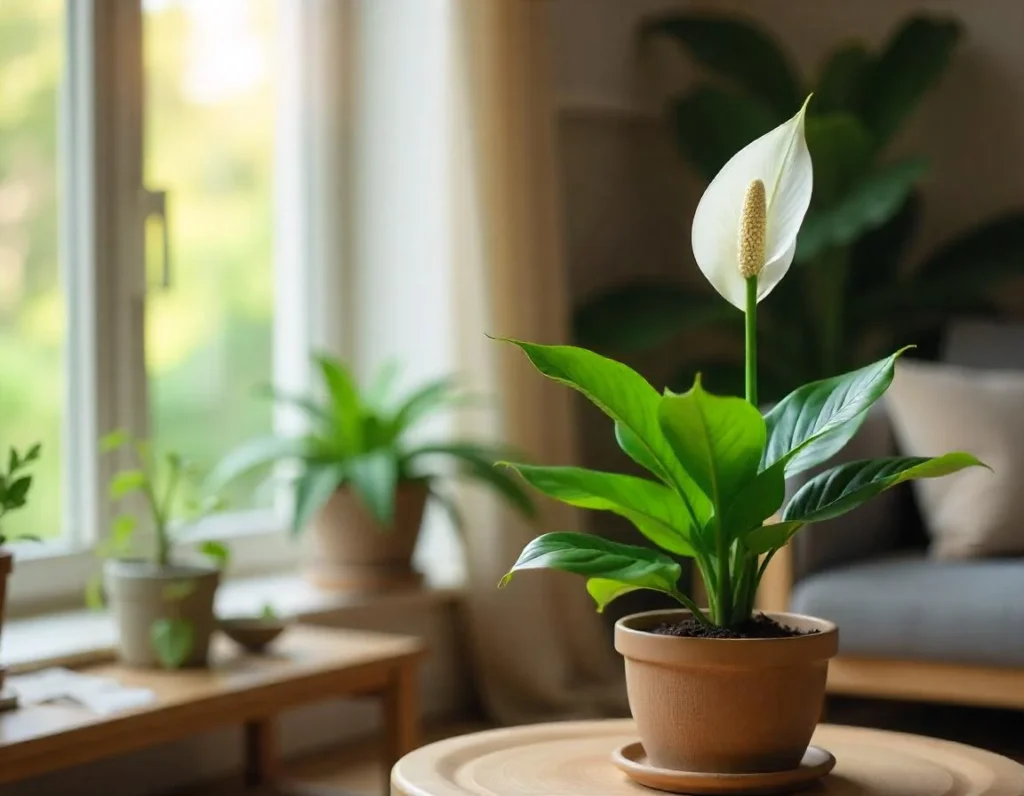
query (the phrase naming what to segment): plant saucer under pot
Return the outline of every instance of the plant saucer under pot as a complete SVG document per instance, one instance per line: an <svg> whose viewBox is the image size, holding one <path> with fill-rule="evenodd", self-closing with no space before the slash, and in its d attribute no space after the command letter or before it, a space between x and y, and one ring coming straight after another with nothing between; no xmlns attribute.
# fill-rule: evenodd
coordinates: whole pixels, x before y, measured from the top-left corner
<svg viewBox="0 0 1024 796"><path fill-rule="evenodd" d="M666 610L635 614L620 619L615 626L615 648L624 658L629 703L647 758L653 766L669 770L731 774L787 771L799 767L823 708L828 661L838 652L838 629L832 622L798 614L767 613L772 620L801 634L779 638L716 638L682 637L649 632L658 626L680 622L692 616L687 610Z"/></svg>

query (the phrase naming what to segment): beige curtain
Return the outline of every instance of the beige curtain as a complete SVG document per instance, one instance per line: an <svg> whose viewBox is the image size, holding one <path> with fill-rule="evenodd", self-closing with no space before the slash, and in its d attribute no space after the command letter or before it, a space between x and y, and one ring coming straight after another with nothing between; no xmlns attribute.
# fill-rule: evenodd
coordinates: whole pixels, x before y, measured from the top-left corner
<svg viewBox="0 0 1024 796"><path fill-rule="evenodd" d="M537 0L452 0L456 87L453 93L454 266L458 352L462 372L499 401L498 412L466 422L463 431L489 434L510 443L535 462L570 464L577 458L572 392L541 377L514 347L487 339L487 334L549 343L566 342L568 301L563 263L551 75L548 62L546 4ZM579 524L575 511L544 500L538 525L523 521L485 494L468 495L467 559L469 580L468 622L485 705L496 720L509 724L558 717L618 714L626 708L621 666L581 579L561 573L533 572L520 574L501 592L495 586L525 544L542 530L571 530Z"/></svg>

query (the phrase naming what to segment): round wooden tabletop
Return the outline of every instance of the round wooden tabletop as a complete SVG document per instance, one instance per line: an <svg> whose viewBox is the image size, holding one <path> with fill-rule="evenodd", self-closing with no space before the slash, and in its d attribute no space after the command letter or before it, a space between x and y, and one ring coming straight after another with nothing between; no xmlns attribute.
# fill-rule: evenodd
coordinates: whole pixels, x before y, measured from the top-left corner
<svg viewBox="0 0 1024 796"><path fill-rule="evenodd" d="M404 757L392 770L392 794L403 796L635 796L655 793L631 781L611 763L611 751L637 738L632 720L608 720L534 725L474 733L425 746ZM918 736L861 728L819 725L812 743L833 753L838 760L835 769L811 792L820 796L1020 796L1024 793L1024 767L1002 756L960 744Z"/></svg>

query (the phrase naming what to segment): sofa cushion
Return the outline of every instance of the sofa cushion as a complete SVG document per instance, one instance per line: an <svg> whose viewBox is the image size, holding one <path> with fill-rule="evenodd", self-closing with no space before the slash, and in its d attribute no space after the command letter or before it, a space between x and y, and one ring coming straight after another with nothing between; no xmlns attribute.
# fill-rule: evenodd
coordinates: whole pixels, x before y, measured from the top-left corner
<svg viewBox="0 0 1024 796"><path fill-rule="evenodd" d="M916 556L883 558L826 571L801 580L794 589L791 606L794 611L835 621L839 625L840 654L867 657L879 657L999 666L1024 666L1024 559L942 561Z"/></svg>

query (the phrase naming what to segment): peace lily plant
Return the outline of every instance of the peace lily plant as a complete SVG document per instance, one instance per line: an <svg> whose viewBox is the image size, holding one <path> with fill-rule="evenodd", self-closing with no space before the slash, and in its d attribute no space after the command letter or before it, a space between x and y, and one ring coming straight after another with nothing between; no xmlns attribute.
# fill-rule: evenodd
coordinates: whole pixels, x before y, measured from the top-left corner
<svg viewBox="0 0 1024 796"><path fill-rule="evenodd" d="M805 106L791 119L743 148L728 161L705 191L693 218L692 251L703 274L722 297L745 314L745 398L718 396L703 390L699 374L687 393L659 392L628 366L578 347L540 345L512 340L542 374L579 391L613 420L619 448L654 477L644 478L579 468L511 464L527 482L544 494L577 507L615 512L633 523L658 549L695 560L708 592L708 608L700 607L680 589L681 565L659 550L613 542L588 534L561 532L544 534L527 545L502 584L520 569L551 568L583 575L599 610L624 593L646 588L673 596L703 625L739 631L751 623L757 587L771 558L801 527L847 513L886 490L910 479L939 477L981 463L969 453L956 452L932 458L900 457L842 463L813 477L785 504L785 479L827 461L847 444L893 379L895 362L903 350L861 369L801 386L763 414L757 406L757 307L787 274L794 257L797 235L812 197L812 164L804 134Z"/></svg>

